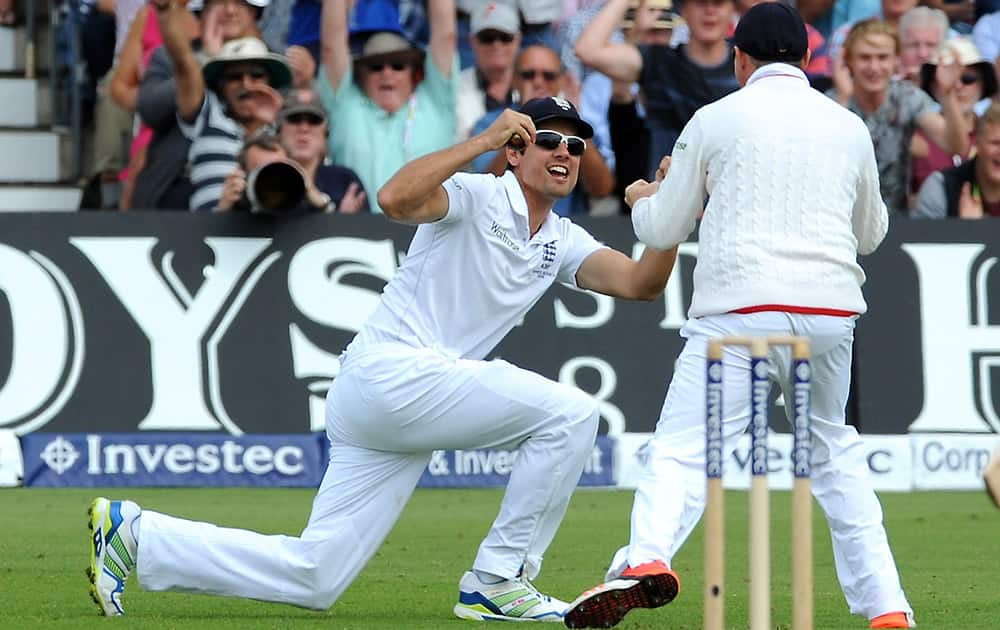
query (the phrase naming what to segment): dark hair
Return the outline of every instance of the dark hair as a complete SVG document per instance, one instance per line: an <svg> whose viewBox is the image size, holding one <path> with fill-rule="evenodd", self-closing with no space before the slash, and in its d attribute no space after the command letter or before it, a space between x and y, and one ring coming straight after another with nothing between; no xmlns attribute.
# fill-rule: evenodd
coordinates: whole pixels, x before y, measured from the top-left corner
<svg viewBox="0 0 1000 630"><path fill-rule="evenodd" d="M237 159L239 167L245 171L247 170L247 160L249 152L252 148L257 148L269 152L278 152L287 153L279 138L273 131L268 128L264 128L264 130L256 132L247 137L238 155Z"/></svg>

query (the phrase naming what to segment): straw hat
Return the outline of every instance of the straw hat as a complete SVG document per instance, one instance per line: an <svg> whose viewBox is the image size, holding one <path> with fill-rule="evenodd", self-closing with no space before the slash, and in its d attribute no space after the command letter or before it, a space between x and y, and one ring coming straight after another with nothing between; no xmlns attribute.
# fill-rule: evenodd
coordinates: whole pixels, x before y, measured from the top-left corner
<svg viewBox="0 0 1000 630"><path fill-rule="evenodd" d="M290 84L292 79L290 68L285 57L269 51L266 45L262 40L252 37L231 40L224 43L219 53L208 61L203 68L203 76L207 86L216 86L221 77L226 66L235 63L259 63L268 69L271 87L279 89Z"/></svg>
<svg viewBox="0 0 1000 630"><path fill-rule="evenodd" d="M953 60L953 52L957 54L958 60L963 66L975 68L980 75L983 87L983 98L988 98L997 92L998 86L993 64L986 60L970 38L960 36L952 38L943 43L928 62L923 64L921 68L921 88L930 93L933 86L937 65L941 63L950 64Z"/></svg>

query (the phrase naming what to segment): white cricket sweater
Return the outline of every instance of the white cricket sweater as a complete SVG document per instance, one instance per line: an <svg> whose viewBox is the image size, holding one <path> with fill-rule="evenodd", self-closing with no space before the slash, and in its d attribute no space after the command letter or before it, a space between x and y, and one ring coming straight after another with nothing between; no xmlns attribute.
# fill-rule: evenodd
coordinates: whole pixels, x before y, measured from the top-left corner
<svg viewBox="0 0 1000 630"><path fill-rule="evenodd" d="M685 127L674 148L671 166L657 193L636 203L631 216L637 238L651 247L667 249L685 240L695 227L698 214L705 209L698 234L699 246L689 318L767 305L863 312L867 307L860 288L866 278L856 255L872 253L887 233L888 215L880 194L874 151L869 132L859 117L810 87L802 71L788 64L769 64L757 70L742 89L700 109Z"/></svg>

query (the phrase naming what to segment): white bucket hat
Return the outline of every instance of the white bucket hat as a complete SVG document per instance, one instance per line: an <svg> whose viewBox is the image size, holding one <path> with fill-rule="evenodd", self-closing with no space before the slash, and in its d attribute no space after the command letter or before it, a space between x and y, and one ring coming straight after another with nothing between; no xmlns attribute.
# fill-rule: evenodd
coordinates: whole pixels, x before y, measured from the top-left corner
<svg viewBox="0 0 1000 630"><path fill-rule="evenodd" d="M212 88L216 86L226 66L233 63L259 63L267 67L270 77L270 85L277 90L291 84L291 73L287 60L284 56L270 52L262 40L252 37L231 40L223 44L219 53L208 61L203 68L203 75L206 85Z"/></svg>

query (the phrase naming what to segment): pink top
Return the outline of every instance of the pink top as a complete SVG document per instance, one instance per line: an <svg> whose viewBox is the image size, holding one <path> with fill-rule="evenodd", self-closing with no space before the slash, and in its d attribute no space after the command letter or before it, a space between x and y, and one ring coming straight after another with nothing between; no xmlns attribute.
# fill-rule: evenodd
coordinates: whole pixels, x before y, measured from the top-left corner
<svg viewBox="0 0 1000 630"><path fill-rule="evenodd" d="M142 46L142 57L140 65L140 73L145 71L154 52L163 42L162 35L159 28L157 15L155 11L147 10L145 22L141 40ZM153 133L152 129L141 122L138 130L134 136L130 148L129 154L131 158L146 147L150 143ZM119 174L119 182L127 179L129 170L127 166Z"/></svg>

